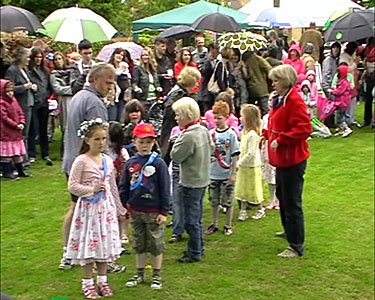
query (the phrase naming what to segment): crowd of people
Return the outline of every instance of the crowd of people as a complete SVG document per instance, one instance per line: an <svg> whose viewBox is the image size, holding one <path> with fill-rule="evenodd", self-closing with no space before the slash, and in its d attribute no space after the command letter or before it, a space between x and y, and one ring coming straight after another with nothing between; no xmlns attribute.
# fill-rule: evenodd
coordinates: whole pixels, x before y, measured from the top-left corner
<svg viewBox="0 0 375 300"><path fill-rule="evenodd" d="M112 296L113 292L107 281L107 272L120 273L126 269L114 261L126 252L131 238L136 258L137 273L125 283L128 288L145 282L146 253L151 253L153 273L151 283L151 289L162 289L161 270L165 246L164 227L168 214L172 214L170 243L182 242L185 231L188 235L187 248L179 263L200 262L205 254L204 236L219 232L219 213L222 209L227 216L222 232L226 236L234 235L233 219L236 203L239 207L238 221L246 221L250 207L254 209L251 219L264 219L267 209L279 209L283 229L275 235L287 239L288 247L277 256L287 258L304 255L304 221L302 205L302 195L306 162L309 156L308 141L313 130L312 119L329 108L331 112L324 119L326 126L335 128L334 134L344 138L353 133L353 126L363 127L374 123L372 109L374 94L375 46L373 36L364 48L353 41L343 45L333 42L326 57L322 56L323 39L318 31L312 28L302 35L300 42L289 45L273 29L267 33L268 48L242 53L237 49L221 48L214 42L206 46L204 36L195 37L195 47L179 47L174 39L155 39L154 48L144 47L138 60L134 60L126 49L116 48L107 63L93 60L93 46L89 40L81 40L76 51L65 54L53 50L37 39L31 49L20 47L15 50L12 65L3 60L7 47L1 42L1 170L3 179L17 180L21 177L30 177L28 170L37 158L36 144L40 145L40 156L49 167L54 164L49 155L49 143L53 138L57 114L62 136L60 155L71 198L71 204L63 225L63 256L58 268L67 269L79 264L83 268L82 293L89 299ZM211 206L212 222L205 231L202 223L203 201L207 188ZM155 101L162 101L163 109L160 130L149 118ZM354 118L358 99L365 100L364 122L360 125ZM269 203L264 202L263 181L269 185ZM97 289L93 279L93 269L97 272ZM359 61L363 66L363 71L358 67Z"/></svg>

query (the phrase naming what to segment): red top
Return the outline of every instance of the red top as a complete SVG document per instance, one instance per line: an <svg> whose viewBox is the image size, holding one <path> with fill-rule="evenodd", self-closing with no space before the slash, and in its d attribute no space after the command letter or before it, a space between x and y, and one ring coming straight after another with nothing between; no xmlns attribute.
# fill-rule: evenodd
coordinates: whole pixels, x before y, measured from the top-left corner
<svg viewBox="0 0 375 300"><path fill-rule="evenodd" d="M0 132L0 141L19 141L23 139L22 135L22 131L17 126L20 124L25 124L26 122L23 111L15 97L9 98L5 93L5 84L10 81L1 79L0 86L1 91L0 106L1 111Z"/></svg>
<svg viewBox="0 0 375 300"><path fill-rule="evenodd" d="M174 75L176 79L180 73L186 65L184 65L179 61L177 61L174 66ZM199 92L200 83L200 79L195 89L189 92L191 93L195 93ZM199 70L197 64L193 63L191 63L187 66L197 68L195 69Z"/></svg>
<svg viewBox="0 0 375 300"><path fill-rule="evenodd" d="M283 103L270 111L269 115L268 130L263 130L263 134L268 140L268 145L269 161L271 165L278 167L288 167L293 166L305 160L309 157L308 144L307 139L311 133L312 129L310 120L305 103L298 93L296 87L293 87L291 91L286 96ZM278 144L276 151L272 150L270 146L273 140L277 140Z"/></svg>

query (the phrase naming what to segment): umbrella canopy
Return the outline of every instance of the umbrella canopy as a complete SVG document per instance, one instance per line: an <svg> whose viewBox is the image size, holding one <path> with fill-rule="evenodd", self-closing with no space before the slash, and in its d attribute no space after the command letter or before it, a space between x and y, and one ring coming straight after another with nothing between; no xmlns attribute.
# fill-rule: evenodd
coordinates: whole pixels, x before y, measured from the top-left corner
<svg viewBox="0 0 375 300"><path fill-rule="evenodd" d="M190 26L182 25L175 25L177 26L173 26L165 30L157 36L159 37L157 38L169 38L180 39L186 37L188 37L194 33L196 33L196 31L192 28Z"/></svg>
<svg viewBox="0 0 375 300"><path fill-rule="evenodd" d="M201 16L192 24L192 28L196 30L198 29L203 30L208 30L216 32L224 32L226 31L231 32L235 32L240 30L240 27L232 17L228 15L216 12L214 13L208 13Z"/></svg>
<svg viewBox="0 0 375 300"><path fill-rule="evenodd" d="M58 9L50 14L43 22L43 24L46 29L48 35L52 37L55 41L68 42L78 44L82 39L86 39L92 42L96 42L110 40L117 31L107 20L87 8L72 7L70 8Z"/></svg>
<svg viewBox="0 0 375 300"><path fill-rule="evenodd" d="M30 32L34 32L38 29L43 27L39 20L34 14L29 11L22 8L17 7L9 5L0 7L1 31L7 32L11 32L19 30L26 30Z"/></svg>
<svg viewBox="0 0 375 300"><path fill-rule="evenodd" d="M353 11L345 15L334 21L326 31L324 35L326 41L332 41L336 40L341 41L354 41L367 38L374 35L374 15L373 11L367 10L353 10Z"/></svg>
<svg viewBox="0 0 375 300"><path fill-rule="evenodd" d="M134 32L139 32L146 29L153 29L168 28L172 26L179 25L186 25L191 26L197 18L204 14L214 12L218 12L226 14L231 16L235 19L238 24L241 24L243 20L247 17L247 14L239 12L238 10L218 5L217 4L205 1L196 1L196 2L186 5L181 6L177 8L155 15L145 18L137 20L132 23Z"/></svg>
<svg viewBox="0 0 375 300"><path fill-rule="evenodd" d="M356 7L361 8L361 6L350 0L297 0L280 0L280 8L287 11L290 17L296 17L302 22L302 26L298 27L309 27L310 22L315 22L317 27L323 26L335 10ZM254 22L256 18L263 10L274 7L274 0L252 0L238 10L248 14L253 18Z"/></svg>
<svg viewBox="0 0 375 300"><path fill-rule="evenodd" d="M299 20L297 16L290 15L290 12L284 9L280 8L276 8L272 7L273 8L268 8L260 12L255 18L255 22L269 22L271 27L303 27L303 24L301 20ZM246 18L245 21L246 23Z"/></svg>
<svg viewBox="0 0 375 300"><path fill-rule="evenodd" d="M225 34L218 39L220 49L227 47L228 48L236 48L240 50L241 54L249 50L251 51L255 51L259 49L267 46L267 40L263 36L249 32L244 32L240 33L229 33Z"/></svg>
<svg viewBox="0 0 375 300"><path fill-rule="evenodd" d="M141 58L140 57L140 55L143 49L141 46L133 42L118 42L110 44L104 46L99 53L96 58L99 60L106 62L110 62L109 61L113 53L116 48L121 48L126 50L130 52L131 57L133 60Z"/></svg>

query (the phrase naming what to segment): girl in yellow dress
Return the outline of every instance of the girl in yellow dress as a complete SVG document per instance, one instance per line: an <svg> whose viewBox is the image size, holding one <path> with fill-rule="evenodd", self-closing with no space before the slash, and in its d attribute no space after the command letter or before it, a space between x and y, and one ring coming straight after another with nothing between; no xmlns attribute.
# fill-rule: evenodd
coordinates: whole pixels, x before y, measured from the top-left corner
<svg viewBox="0 0 375 300"><path fill-rule="evenodd" d="M262 177L260 150L259 146L260 140L261 121L260 112L257 106L250 104L245 104L241 107L240 120L244 128L241 134L241 140L240 149L241 151L237 165L237 170L235 186L235 199L240 200L241 202L241 208L238 220L242 221L246 220L248 217L246 210L248 203L258 206L258 211L251 217L254 219L260 219L265 217L265 210L262 205L263 200Z"/></svg>

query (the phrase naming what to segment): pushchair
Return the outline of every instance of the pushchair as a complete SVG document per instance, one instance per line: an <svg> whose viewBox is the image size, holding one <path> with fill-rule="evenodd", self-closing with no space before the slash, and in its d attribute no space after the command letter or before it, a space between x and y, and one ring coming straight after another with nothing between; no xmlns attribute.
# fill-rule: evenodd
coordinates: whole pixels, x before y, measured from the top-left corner
<svg viewBox="0 0 375 300"><path fill-rule="evenodd" d="M147 105L148 109L147 110L148 119L149 123L151 123L154 128L157 137L160 137L162 125L163 124L164 112L164 101L166 97L164 96L158 96L158 97L147 99L147 101L149 105Z"/></svg>

